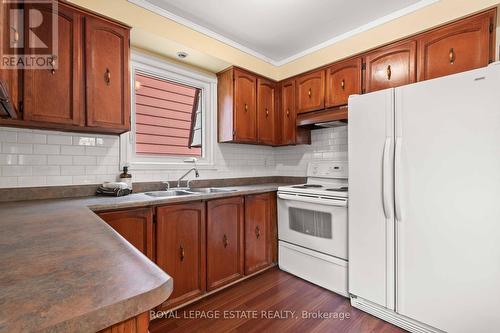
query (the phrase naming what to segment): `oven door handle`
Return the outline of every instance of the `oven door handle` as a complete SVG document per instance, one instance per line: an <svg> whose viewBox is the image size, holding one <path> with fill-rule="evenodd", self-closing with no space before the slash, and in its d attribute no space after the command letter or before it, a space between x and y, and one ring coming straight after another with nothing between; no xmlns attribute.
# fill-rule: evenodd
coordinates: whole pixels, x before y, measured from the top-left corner
<svg viewBox="0 0 500 333"><path fill-rule="evenodd" d="M333 199L321 197L320 198L316 197L312 197L297 195L281 193L278 193L278 197L281 199L286 200L297 201L316 204L332 206L347 207L347 200L341 199Z"/></svg>

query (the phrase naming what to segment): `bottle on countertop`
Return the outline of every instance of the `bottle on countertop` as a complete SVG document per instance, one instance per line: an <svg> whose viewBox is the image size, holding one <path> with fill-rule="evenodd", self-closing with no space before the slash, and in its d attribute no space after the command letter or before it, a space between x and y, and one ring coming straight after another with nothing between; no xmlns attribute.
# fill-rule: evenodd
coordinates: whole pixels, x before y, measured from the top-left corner
<svg viewBox="0 0 500 333"><path fill-rule="evenodd" d="M120 182L122 182L126 183L129 187L131 190L132 188L132 176L129 172L128 174L128 166L125 166L123 167L123 171L120 175Z"/></svg>

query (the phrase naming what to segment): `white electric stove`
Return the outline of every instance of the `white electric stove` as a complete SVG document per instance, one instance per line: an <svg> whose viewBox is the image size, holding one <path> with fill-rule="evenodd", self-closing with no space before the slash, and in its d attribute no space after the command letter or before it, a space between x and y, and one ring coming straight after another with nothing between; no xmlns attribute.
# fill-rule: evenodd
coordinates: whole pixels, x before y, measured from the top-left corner
<svg viewBox="0 0 500 333"><path fill-rule="evenodd" d="M306 184L286 186L278 188L278 224L279 246L279 265L281 269L344 296L348 296L347 283L347 243L348 167L346 162L328 161L309 163L307 174L308 178Z"/></svg>

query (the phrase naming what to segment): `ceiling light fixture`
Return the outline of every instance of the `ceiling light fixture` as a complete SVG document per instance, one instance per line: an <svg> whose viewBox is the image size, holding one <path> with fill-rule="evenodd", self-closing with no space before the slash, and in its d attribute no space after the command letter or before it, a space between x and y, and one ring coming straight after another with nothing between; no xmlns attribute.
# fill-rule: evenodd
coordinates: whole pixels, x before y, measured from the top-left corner
<svg viewBox="0 0 500 333"><path fill-rule="evenodd" d="M182 52L178 52L177 55L177 57L181 59L185 59L188 55L188 53L184 52L180 51Z"/></svg>

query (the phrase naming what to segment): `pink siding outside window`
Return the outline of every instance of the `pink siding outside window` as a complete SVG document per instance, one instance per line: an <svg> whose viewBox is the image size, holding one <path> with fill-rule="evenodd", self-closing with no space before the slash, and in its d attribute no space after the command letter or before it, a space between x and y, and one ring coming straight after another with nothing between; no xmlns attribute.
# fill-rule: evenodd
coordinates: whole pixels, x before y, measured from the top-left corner
<svg viewBox="0 0 500 333"><path fill-rule="evenodd" d="M136 120L136 154L147 154L193 156L202 156L202 147L190 147L190 140L192 133L195 108L197 108L198 89L137 73L135 79L140 83L139 88L135 90L136 98L135 104Z"/></svg>

